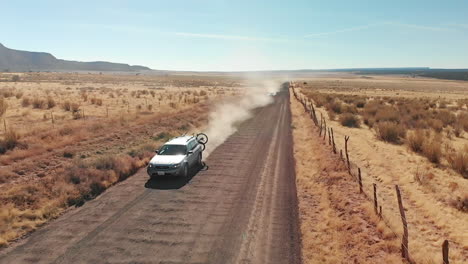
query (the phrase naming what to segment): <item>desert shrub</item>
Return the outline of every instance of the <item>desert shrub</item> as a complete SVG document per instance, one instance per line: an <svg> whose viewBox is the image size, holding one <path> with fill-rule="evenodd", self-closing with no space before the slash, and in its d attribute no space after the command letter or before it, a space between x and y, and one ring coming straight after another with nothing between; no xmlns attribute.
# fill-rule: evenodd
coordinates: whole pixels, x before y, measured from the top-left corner
<svg viewBox="0 0 468 264"><path fill-rule="evenodd" d="M56 106L56 102L55 101L52 97L48 97L47 100L47 108L50 109Z"/></svg>
<svg viewBox="0 0 468 264"><path fill-rule="evenodd" d="M440 102L439 103L439 108L443 109L447 107L447 102L446 101L442 101Z"/></svg>
<svg viewBox="0 0 468 264"><path fill-rule="evenodd" d="M113 156L107 155L103 156L101 156L95 160L94 161L92 165L97 169L100 170L110 170L114 169L115 164L115 160Z"/></svg>
<svg viewBox="0 0 468 264"><path fill-rule="evenodd" d="M73 158L74 154L73 152L68 151L64 151L63 153L63 157L68 158Z"/></svg>
<svg viewBox="0 0 468 264"><path fill-rule="evenodd" d="M62 104L62 108L66 111L71 111L71 103L70 101L66 101Z"/></svg>
<svg viewBox="0 0 468 264"><path fill-rule="evenodd" d="M367 102L363 99L360 99L355 102L355 106L358 108L364 108L364 107L366 103Z"/></svg>
<svg viewBox="0 0 468 264"><path fill-rule="evenodd" d="M373 100L369 102L364 106L363 113L365 116L369 116L374 117L379 109L380 108L382 107L381 102L377 100Z"/></svg>
<svg viewBox="0 0 468 264"><path fill-rule="evenodd" d="M80 105L77 103L71 103L70 106L70 110L75 113L79 111Z"/></svg>
<svg viewBox="0 0 468 264"><path fill-rule="evenodd" d="M393 107L387 106L383 106L378 109L375 115L376 120L377 122L386 121L399 122L400 120L400 115L398 111Z"/></svg>
<svg viewBox="0 0 468 264"><path fill-rule="evenodd" d="M411 150L417 153L418 153L422 152L422 148L424 143L425 138L424 131L419 129L408 133L407 138L407 143Z"/></svg>
<svg viewBox="0 0 468 264"><path fill-rule="evenodd" d="M430 161L437 164L439 163L442 155L442 143L440 137L437 135L433 135L431 138L426 140L422 146L422 154Z"/></svg>
<svg viewBox="0 0 468 264"><path fill-rule="evenodd" d="M207 94L207 92L203 90L201 91L200 91L199 95L202 96L206 96Z"/></svg>
<svg viewBox="0 0 468 264"><path fill-rule="evenodd" d="M78 111L72 111L72 116L74 120L77 120L83 118L83 116L81 112L77 110Z"/></svg>
<svg viewBox="0 0 468 264"><path fill-rule="evenodd" d="M429 119L427 122L428 125L437 132L440 133L442 130L444 125L442 121L438 119Z"/></svg>
<svg viewBox="0 0 468 264"><path fill-rule="evenodd" d="M358 110L356 106L354 105L345 104L344 106L343 104L342 111L343 113L347 113L356 114L358 113Z"/></svg>
<svg viewBox="0 0 468 264"><path fill-rule="evenodd" d="M437 112L436 118L441 121L442 121L444 126L451 125L455 123L456 119L456 115L448 110L441 110Z"/></svg>
<svg viewBox="0 0 468 264"><path fill-rule="evenodd" d="M0 170L0 184L3 183L7 182L10 179L17 177L18 175L9 169L3 168L1 169Z"/></svg>
<svg viewBox="0 0 468 264"><path fill-rule="evenodd" d="M6 113L8 106L7 102L6 101L3 97L0 97L0 117L1 117Z"/></svg>
<svg viewBox="0 0 468 264"><path fill-rule="evenodd" d="M18 75L13 75L12 77L12 81L15 82L19 82L20 80L20 76Z"/></svg>
<svg viewBox="0 0 468 264"><path fill-rule="evenodd" d="M161 132L151 138L156 141L162 140L160 141L166 141L173 137L174 137L171 133L165 132Z"/></svg>
<svg viewBox="0 0 468 264"><path fill-rule="evenodd" d="M456 197L453 201L452 199L451 205L458 209L459 210L463 212L468 212L468 194L464 194L464 196L462 197Z"/></svg>
<svg viewBox="0 0 468 264"><path fill-rule="evenodd" d="M15 95L16 98L19 99L23 96L23 93L21 92L17 92Z"/></svg>
<svg viewBox="0 0 468 264"><path fill-rule="evenodd" d="M334 101L326 105L327 110L331 111L337 114L341 114L342 112L342 107L343 107L341 102L338 101Z"/></svg>
<svg viewBox="0 0 468 264"><path fill-rule="evenodd" d="M137 171L141 164L138 164L137 159L131 157L127 155L115 156L105 155L107 156L102 156L95 160L92 166L99 170L110 170L114 171L119 178L120 181L126 178Z"/></svg>
<svg viewBox="0 0 468 264"><path fill-rule="evenodd" d="M14 95L14 94L13 90L9 89L6 89L1 91L1 96L5 98L13 97Z"/></svg>
<svg viewBox="0 0 468 264"><path fill-rule="evenodd" d="M468 178L468 145L465 145L465 148L461 150L457 151L454 150L447 153L446 154L446 158L451 167L456 171L461 174L464 178Z"/></svg>
<svg viewBox="0 0 468 264"><path fill-rule="evenodd" d="M414 178L418 183L422 185L426 185L434 178L434 174L425 170L421 170L418 168L414 176Z"/></svg>
<svg viewBox="0 0 468 264"><path fill-rule="evenodd" d="M12 129L10 129L5 133L4 138L3 140L0 140L0 153L4 153L8 150L12 149L16 147L19 141L20 137L19 133Z"/></svg>
<svg viewBox="0 0 468 264"><path fill-rule="evenodd" d="M91 103L92 104L96 104L94 105L102 106L103 101L101 100L103 99L97 98L92 98L90 99Z"/></svg>
<svg viewBox="0 0 468 264"><path fill-rule="evenodd" d="M148 111L152 111L153 106L154 105L150 104L148 106L147 104L147 109Z"/></svg>
<svg viewBox="0 0 468 264"><path fill-rule="evenodd" d="M22 101L21 103L23 107L27 107L30 106L31 103L31 99L28 97L24 97L23 96Z"/></svg>
<svg viewBox="0 0 468 264"><path fill-rule="evenodd" d="M350 113L345 113L341 115L340 114L339 121L341 124L342 125L348 127L352 127L359 128L361 123L361 122L358 116L354 114Z"/></svg>
<svg viewBox="0 0 468 264"><path fill-rule="evenodd" d="M59 135L61 136L70 135L74 133L76 131L70 126L64 126L63 128L59 129Z"/></svg>
<svg viewBox="0 0 468 264"><path fill-rule="evenodd" d="M405 138L406 132L405 128L398 124L394 122L384 121L385 122L381 122L377 123L377 127L376 129L378 137L382 140L387 142L394 143L400 143L401 138Z"/></svg>
<svg viewBox="0 0 468 264"><path fill-rule="evenodd" d="M457 124L455 126L454 124L453 131L454 135L457 137L461 137L463 132L463 127L461 125Z"/></svg>
<svg viewBox="0 0 468 264"><path fill-rule="evenodd" d="M459 126L464 129L464 131L468 132L468 114L467 112L463 112L459 114L457 118L457 122L458 126Z"/></svg>
<svg viewBox="0 0 468 264"><path fill-rule="evenodd" d="M373 117L365 116L363 117L364 125L365 123L368 127L369 125L369 128L372 128L375 122L375 119Z"/></svg>
<svg viewBox="0 0 468 264"><path fill-rule="evenodd" d="M32 104L33 108L40 109L44 108L46 102L44 101L46 100L36 97L32 100Z"/></svg>

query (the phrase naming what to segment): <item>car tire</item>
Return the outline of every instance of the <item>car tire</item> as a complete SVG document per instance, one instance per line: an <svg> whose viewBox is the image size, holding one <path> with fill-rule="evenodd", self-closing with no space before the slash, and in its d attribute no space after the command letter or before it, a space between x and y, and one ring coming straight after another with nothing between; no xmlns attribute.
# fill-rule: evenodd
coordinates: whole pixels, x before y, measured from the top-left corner
<svg viewBox="0 0 468 264"><path fill-rule="evenodd" d="M202 162L202 154L201 152L198 156L197 162L197 166L201 167L203 163Z"/></svg>
<svg viewBox="0 0 468 264"><path fill-rule="evenodd" d="M189 175L188 170L188 165L186 164L184 164L182 169L181 176L183 178L188 178Z"/></svg>

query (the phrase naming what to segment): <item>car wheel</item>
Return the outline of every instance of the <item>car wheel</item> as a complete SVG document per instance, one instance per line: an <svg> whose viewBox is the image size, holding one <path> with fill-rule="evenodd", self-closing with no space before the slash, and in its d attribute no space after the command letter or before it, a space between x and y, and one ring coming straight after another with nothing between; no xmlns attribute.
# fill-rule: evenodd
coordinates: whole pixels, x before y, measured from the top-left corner
<svg viewBox="0 0 468 264"><path fill-rule="evenodd" d="M201 152L198 156L197 164L198 166L202 166L202 156Z"/></svg>
<svg viewBox="0 0 468 264"><path fill-rule="evenodd" d="M181 176L184 178L188 178L189 173L188 172L188 168L187 164L184 164L184 167L183 167Z"/></svg>

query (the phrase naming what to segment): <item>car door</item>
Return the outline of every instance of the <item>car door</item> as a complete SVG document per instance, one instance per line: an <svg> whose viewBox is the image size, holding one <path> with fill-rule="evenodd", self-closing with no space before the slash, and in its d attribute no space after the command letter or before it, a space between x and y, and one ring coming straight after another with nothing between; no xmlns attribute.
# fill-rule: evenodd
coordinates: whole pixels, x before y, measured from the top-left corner
<svg viewBox="0 0 468 264"><path fill-rule="evenodd" d="M193 165L196 159L196 153L194 147L195 149L195 142L196 141L192 140L187 144L188 151L193 151L193 153L189 154L188 155L187 159L190 166Z"/></svg>

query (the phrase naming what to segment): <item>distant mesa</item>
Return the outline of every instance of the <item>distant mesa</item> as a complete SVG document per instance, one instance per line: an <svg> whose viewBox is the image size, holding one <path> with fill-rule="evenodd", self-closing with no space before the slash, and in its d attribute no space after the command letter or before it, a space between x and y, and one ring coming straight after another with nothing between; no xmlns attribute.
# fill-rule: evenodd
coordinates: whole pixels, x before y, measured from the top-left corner
<svg viewBox="0 0 468 264"><path fill-rule="evenodd" d="M130 72L148 71L150 68L142 66L132 66L127 64L106 62L102 61L88 62L70 61L58 59L49 53L41 52L33 52L9 49L0 43L0 71L22 72L33 71L107 71Z"/></svg>

